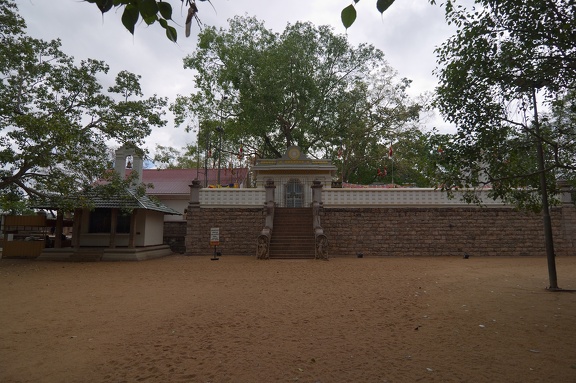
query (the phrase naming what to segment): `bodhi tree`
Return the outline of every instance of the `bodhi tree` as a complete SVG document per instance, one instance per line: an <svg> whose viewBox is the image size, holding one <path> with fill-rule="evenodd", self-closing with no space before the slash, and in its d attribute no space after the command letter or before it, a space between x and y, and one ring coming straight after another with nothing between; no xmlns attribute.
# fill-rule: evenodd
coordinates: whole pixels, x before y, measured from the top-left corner
<svg viewBox="0 0 576 383"><path fill-rule="evenodd" d="M234 17L228 29L207 28L199 34L198 50L184 59L185 67L195 70L195 92L188 96L179 96L172 108L179 124L191 118L201 121L214 121L223 128L222 134L223 140L234 144L228 147L244 148L245 154L263 157L280 157L288 146L298 145L310 155L334 158L339 150L348 151L353 146L367 153L384 153L395 131L405 125L417 122L420 106L409 99L405 93L409 80L396 80L396 74L385 61L383 53L370 45L350 46L344 36L336 35L326 26L316 27L309 23L289 24L281 34L265 28L263 23L251 17Z"/></svg>
<svg viewBox="0 0 576 383"><path fill-rule="evenodd" d="M447 8L447 20L458 27L458 32L437 50L439 65L437 72L440 82L437 92L436 104L445 118L457 126L457 132L446 145L445 155L438 158L438 183L448 190L456 188L490 186L491 196L542 212L543 218L551 289L558 289L554 258L554 249L548 196L557 192L556 181L559 176L574 184L576 177L575 147L576 137L573 99L576 82L576 5L560 0L537 1L515 0L502 1L482 0L473 9L457 6Z"/></svg>
<svg viewBox="0 0 576 383"><path fill-rule="evenodd" d="M167 100L154 96L143 100L139 82L139 76L123 71L118 74L114 85L104 92L97 78L108 72L108 67L104 62L90 59L77 62L60 50L60 41L48 42L25 36L25 23L18 15L14 1L0 0L0 36L2 40L0 54L2 65L0 71L0 208L9 211L24 199L38 199L51 197L56 204L68 201L86 186L103 176L110 167L108 144L132 143L138 145L150 132L151 127L165 125L162 108L166 106Z"/></svg>

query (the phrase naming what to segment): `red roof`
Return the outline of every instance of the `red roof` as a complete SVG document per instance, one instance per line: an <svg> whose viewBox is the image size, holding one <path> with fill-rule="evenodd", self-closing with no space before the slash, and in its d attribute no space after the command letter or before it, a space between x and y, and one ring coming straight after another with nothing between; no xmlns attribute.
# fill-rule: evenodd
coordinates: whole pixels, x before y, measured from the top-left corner
<svg viewBox="0 0 576 383"><path fill-rule="evenodd" d="M152 183L155 187L147 190L147 194L158 195L190 194L190 189L189 187L194 179L198 179L201 185L205 186L205 176L204 169L143 169L142 182L146 184ZM226 186L237 183L239 184L245 182L248 171L248 168L232 168L234 169L223 168L220 172L220 183ZM218 177L218 169L208 169L207 185L216 185Z"/></svg>

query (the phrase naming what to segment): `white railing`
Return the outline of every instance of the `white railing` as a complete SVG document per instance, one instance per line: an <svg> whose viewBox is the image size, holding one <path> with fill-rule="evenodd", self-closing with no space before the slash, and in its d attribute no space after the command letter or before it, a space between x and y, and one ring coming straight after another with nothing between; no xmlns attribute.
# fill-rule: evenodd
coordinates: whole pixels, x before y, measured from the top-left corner
<svg viewBox="0 0 576 383"><path fill-rule="evenodd" d="M228 207L262 207L265 202L265 188L226 188L214 189L206 188L200 190L200 206L205 208Z"/></svg>
<svg viewBox="0 0 576 383"><path fill-rule="evenodd" d="M322 190L322 200L325 207L356 207L379 206L474 206L462 201L463 192L454 192L454 198L449 198L446 192L430 188L402 188L394 189L372 188L351 189L345 188L332 188ZM500 201L495 201L488 197L488 190L475 191L475 193L485 206L504 206L505 204Z"/></svg>
<svg viewBox="0 0 576 383"><path fill-rule="evenodd" d="M429 188L405 188L399 189L365 188L352 189L346 188L327 188L322 190L322 200L324 207L376 207L409 206L423 207L430 206L474 206L462 201L462 192L455 192L453 199L448 198L446 192ZM228 207L262 207L265 202L265 188L259 188L233 189L224 188L220 189L200 189L200 206L205 208ZM488 196L488 189L475 192L485 206L499 207L506 206L503 202L491 200ZM281 196L275 195L277 206L283 206L277 201Z"/></svg>

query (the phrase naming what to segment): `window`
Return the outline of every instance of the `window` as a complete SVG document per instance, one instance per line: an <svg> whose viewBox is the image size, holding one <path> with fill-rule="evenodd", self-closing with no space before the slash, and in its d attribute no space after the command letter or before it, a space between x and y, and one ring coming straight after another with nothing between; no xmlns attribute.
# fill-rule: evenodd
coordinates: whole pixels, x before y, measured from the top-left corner
<svg viewBox="0 0 576 383"><path fill-rule="evenodd" d="M112 209L106 208L97 208L90 212L88 233L110 233L111 229L111 223ZM131 214L122 210L119 210L118 215L116 233L129 233L130 227L130 220Z"/></svg>

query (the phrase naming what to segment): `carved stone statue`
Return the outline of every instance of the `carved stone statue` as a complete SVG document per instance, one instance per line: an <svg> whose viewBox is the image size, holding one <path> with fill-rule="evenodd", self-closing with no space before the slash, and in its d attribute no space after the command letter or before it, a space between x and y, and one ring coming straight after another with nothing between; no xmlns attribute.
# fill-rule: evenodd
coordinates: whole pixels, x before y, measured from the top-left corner
<svg viewBox="0 0 576 383"><path fill-rule="evenodd" d="M326 236L327 235L322 234L316 236L316 259L328 260L328 240Z"/></svg>
<svg viewBox="0 0 576 383"><path fill-rule="evenodd" d="M258 237L257 244L257 259L269 259L269 238L265 235L261 235Z"/></svg>

